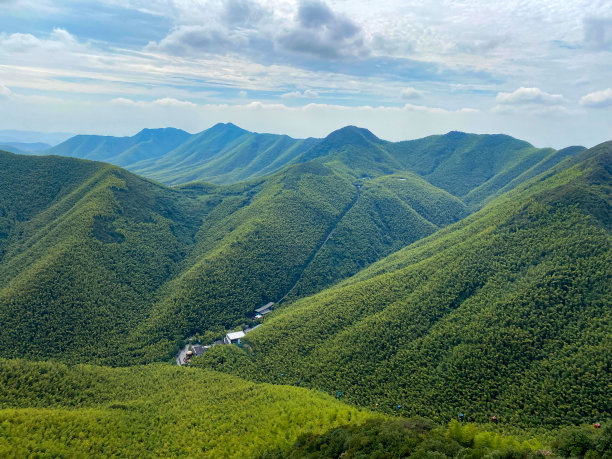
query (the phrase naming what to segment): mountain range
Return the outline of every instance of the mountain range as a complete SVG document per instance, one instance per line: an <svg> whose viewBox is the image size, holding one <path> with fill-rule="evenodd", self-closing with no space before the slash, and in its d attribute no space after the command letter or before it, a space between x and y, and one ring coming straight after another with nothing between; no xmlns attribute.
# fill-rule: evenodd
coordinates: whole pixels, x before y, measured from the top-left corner
<svg viewBox="0 0 612 459"><path fill-rule="evenodd" d="M205 181L218 184L228 184L269 175L290 165L313 161L336 161L349 174L360 177L387 175L397 172L410 171L424 178L432 184L462 198L469 205L477 205L488 196L507 190L547 169L569 155L574 155L584 147L573 147L557 151L549 148L539 149L525 142L503 135L477 135L454 132L411 141L393 142L381 140L366 129L349 126L333 132L324 139L296 139L283 135L252 133L230 123L220 124L194 135L175 128L145 129L131 137L78 135L44 151L37 147L37 154L66 156L108 162L168 185L182 184L195 181ZM23 153L27 146L16 146L8 151Z"/></svg>
<svg viewBox="0 0 612 459"><path fill-rule="evenodd" d="M424 416L445 423L461 412L471 421L484 422L493 415L512 425L525 427L556 426L604 419L611 414L612 321L612 141L590 148L541 149L506 135L481 135L453 132L411 141L389 142L360 127L348 126L316 140L247 132L231 124L219 124L195 136L176 129L144 130L132 137L76 136L36 156L0 152L0 359L11 375L4 384L36 380L35 374L73 371L24 363L21 359L127 367L115 370L76 366L63 391L95 384L133 384L136 373L145 378L188 381L156 362L171 361L190 336L211 343L230 331L258 324L253 310L274 301L274 312L245 337L243 346L214 346L185 370L242 385L245 379L257 382L257 391L273 391L266 383L322 390L356 406L388 415ZM0 394L0 410L51 406L47 400L33 406L18 396ZM315 429L317 435L341 424L333 423ZM145 402L131 397L127 411ZM295 445L296 451L305 451L312 439ZM125 405L125 394L107 403ZM282 446L296 439L293 427ZM70 399L60 392L61 407ZM86 409L107 410L107 404ZM360 435L350 430L338 435Z"/></svg>

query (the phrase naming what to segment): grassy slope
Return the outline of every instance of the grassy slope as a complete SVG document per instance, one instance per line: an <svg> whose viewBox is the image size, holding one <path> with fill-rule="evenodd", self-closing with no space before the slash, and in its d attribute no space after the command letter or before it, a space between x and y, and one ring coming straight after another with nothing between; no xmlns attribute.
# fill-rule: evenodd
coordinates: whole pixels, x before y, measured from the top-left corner
<svg viewBox="0 0 612 459"><path fill-rule="evenodd" d="M446 420L462 410L474 420L485 420L491 413L520 424L573 423L612 413L610 375L612 343L608 325L612 319L611 198L612 144L608 142L583 154L581 164L550 177L532 182L463 221L380 262L337 287L300 301L280 312L247 337L256 355L249 359L235 349L218 349L205 355L202 364L271 382L280 373L313 387L343 391L347 400L367 407L378 403L389 412L398 402L409 412Z"/></svg>
<svg viewBox="0 0 612 459"><path fill-rule="evenodd" d="M267 450L287 449L301 433L318 434L348 423L358 424L377 416L372 413L362 412L334 400L330 396L305 389L257 384L214 372L160 365L115 369L91 366L68 367L55 363L32 363L21 360L0 360L0 457L28 457L32 454L57 457L106 457L115 455L126 457L255 457Z"/></svg>

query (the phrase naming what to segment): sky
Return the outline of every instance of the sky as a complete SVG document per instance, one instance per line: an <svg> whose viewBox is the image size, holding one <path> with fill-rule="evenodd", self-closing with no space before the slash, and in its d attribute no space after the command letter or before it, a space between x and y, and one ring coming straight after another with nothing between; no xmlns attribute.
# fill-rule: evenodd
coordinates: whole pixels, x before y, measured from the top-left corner
<svg viewBox="0 0 612 459"><path fill-rule="evenodd" d="M197 133L219 122L231 122L251 131L287 134L296 137L322 137L346 124L364 127L385 140L405 140L456 130L478 133L505 133L528 141L539 147L592 146L612 138L612 1L596 0L387 0L383 3L366 0L64 0L0 0L0 129L131 136L143 128L172 126Z"/></svg>

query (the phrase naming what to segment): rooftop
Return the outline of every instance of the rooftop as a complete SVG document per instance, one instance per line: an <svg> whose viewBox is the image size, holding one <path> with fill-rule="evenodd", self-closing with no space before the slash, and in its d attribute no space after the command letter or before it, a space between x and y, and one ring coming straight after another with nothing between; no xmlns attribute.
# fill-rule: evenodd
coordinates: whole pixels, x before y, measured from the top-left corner
<svg viewBox="0 0 612 459"><path fill-rule="evenodd" d="M260 313L271 308L275 303L274 302L270 302L265 305L259 308L255 309L255 313L256 312Z"/></svg>
<svg viewBox="0 0 612 459"><path fill-rule="evenodd" d="M238 332L233 332L227 333L227 338L230 340L236 340L244 337L245 335L244 331L236 331Z"/></svg>

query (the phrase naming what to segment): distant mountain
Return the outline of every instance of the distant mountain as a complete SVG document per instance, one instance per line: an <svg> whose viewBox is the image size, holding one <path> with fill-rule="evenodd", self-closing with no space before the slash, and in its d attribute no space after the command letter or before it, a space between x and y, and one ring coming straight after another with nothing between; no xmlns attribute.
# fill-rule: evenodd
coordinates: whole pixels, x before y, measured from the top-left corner
<svg viewBox="0 0 612 459"><path fill-rule="evenodd" d="M4 143L0 142L0 150L8 151L13 153L20 154L34 154L51 148L50 144L38 142L34 143L12 142L8 142Z"/></svg>
<svg viewBox="0 0 612 459"><path fill-rule="evenodd" d="M493 415L515 425L572 424L607 418L612 410L610 394L612 291L612 141L583 152L497 198L480 211L393 254L334 287L298 301L269 316L263 325L246 336L249 352L236 347L216 348L202 357L200 364L261 381L275 382L282 372L284 384L295 382L324 391L341 391L347 401L366 407L379 406L389 413L400 405L404 413L417 414L446 422L462 412L471 420L485 422ZM445 166L454 152L444 153L446 160L419 166L423 175L431 175L441 167L461 164L457 159ZM469 189L464 182L446 180L443 184L460 194ZM476 142L500 140L504 138L472 138ZM473 150L462 149L458 159ZM479 183L473 174L469 187ZM516 143L519 151L530 148Z"/></svg>
<svg viewBox="0 0 612 459"><path fill-rule="evenodd" d="M182 145L160 158L142 161L127 167L135 172L169 184L177 184L195 181L207 181L213 183L233 183L248 179L260 177L276 172L293 162L295 158L318 142L317 138L300 140L283 135L251 133L229 123L219 124L194 136Z"/></svg>
<svg viewBox="0 0 612 459"><path fill-rule="evenodd" d="M479 135L456 132L409 141L389 142L380 139L366 129L349 126L333 132L301 157L297 161L316 160L359 177L378 176L408 171L423 177L430 183L461 199L466 205L476 208L492 197L509 190L560 162L568 156L573 156L584 150L584 147L571 147L558 151L548 148L538 149L526 142L504 135Z"/></svg>
<svg viewBox="0 0 612 459"><path fill-rule="evenodd" d="M131 137L121 137L86 135L77 135L54 147L45 151L46 154L80 158L108 162L120 166L125 166L146 158L158 157L177 147L192 136L188 133L179 129L169 128L162 129L145 129Z"/></svg>
<svg viewBox="0 0 612 459"><path fill-rule="evenodd" d="M429 183L450 193L472 209L476 209L493 197L511 189L560 162L568 156L576 156L584 147L572 147L558 151L550 148L538 149L526 142L504 135L479 135L456 132L409 141L393 142L382 140L366 129L353 126L348 126L333 132L323 139L296 139L281 135L252 133L229 123L220 123L198 134L192 135L177 129L146 129L132 137L76 136L44 153L109 162L166 184L175 185L198 181L227 184L265 176L277 172L290 165L304 163L315 160L327 165L337 171L358 178L370 178L397 173L412 173L426 179Z"/></svg>
<svg viewBox="0 0 612 459"><path fill-rule="evenodd" d="M132 137L86 136L82 135L76 136L44 152L48 154L66 156L109 162L167 184L180 184L195 181L207 181L213 183L234 183L239 181L271 174L285 167L298 156L318 142L316 139L297 140L287 136L251 133L230 123L216 125L198 134L192 135L180 130L171 128L159 129L146 129Z"/></svg>
<svg viewBox="0 0 612 459"><path fill-rule="evenodd" d="M0 143L4 144L17 143L43 143L48 144L51 146L56 145L75 135L73 133L51 132L25 131L25 130L0 130Z"/></svg>

